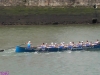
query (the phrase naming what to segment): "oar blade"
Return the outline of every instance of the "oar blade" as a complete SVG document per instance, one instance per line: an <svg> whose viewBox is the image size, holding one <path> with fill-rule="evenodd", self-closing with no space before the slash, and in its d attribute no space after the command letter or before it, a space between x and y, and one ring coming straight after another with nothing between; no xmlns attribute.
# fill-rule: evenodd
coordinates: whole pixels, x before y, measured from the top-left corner
<svg viewBox="0 0 100 75"><path fill-rule="evenodd" d="M3 52L5 50L0 50L0 52Z"/></svg>

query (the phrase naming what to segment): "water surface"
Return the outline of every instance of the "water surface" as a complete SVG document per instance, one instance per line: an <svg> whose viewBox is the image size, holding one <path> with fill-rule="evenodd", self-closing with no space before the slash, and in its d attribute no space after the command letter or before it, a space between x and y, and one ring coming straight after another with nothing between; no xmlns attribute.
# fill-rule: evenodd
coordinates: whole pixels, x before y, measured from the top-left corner
<svg viewBox="0 0 100 75"><path fill-rule="evenodd" d="M14 52L15 48L14 47L18 45L20 45L30 40L31 41L32 41L33 46L36 46L41 44L44 42L49 44L52 42L60 43L61 42L69 43L71 41L75 41L73 42L78 43L78 41L83 41L85 42L86 40L93 41L93 42L100 38L100 25L58 25L60 26L56 25L57 26L51 25L48 26L44 25L42 26L40 25L36 26L0 26L0 49L6 49L5 51L0 53L0 72L3 71L9 71L9 75L100 75L100 67L99 69L100 63L100 52L98 51L72 51L74 52L68 51L64 52L60 52L52 53L54 52L48 53L16 53ZM26 46L25 44L24 46Z"/></svg>

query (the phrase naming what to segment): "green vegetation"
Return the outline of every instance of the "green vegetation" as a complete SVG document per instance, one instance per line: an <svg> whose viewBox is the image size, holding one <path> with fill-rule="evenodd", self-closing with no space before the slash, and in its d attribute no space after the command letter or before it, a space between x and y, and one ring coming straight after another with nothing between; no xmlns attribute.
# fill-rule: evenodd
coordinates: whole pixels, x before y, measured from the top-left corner
<svg viewBox="0 0 100 75"><path fill-rule="evenodd" d="M95 10L93 7L28 7L24 6L26 7L20 6L16 6L18 7L0 7L0 14L3 15L22 15L35 14L59 14L57 15L62 14L70 14L68 15L73 14L77 15L80 14L93 14ZM98 11L96 12L100 12L100 8L96 9Z"/></svg>

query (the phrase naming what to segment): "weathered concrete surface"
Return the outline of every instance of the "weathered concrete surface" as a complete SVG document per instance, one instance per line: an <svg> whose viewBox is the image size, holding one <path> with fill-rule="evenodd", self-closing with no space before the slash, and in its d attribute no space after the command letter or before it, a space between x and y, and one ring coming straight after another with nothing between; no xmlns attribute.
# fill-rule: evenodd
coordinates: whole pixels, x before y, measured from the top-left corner
<svg viewBox="0 0 100 75"><path fill-rule="evenodd" d="M0 15L0 25L47 25L54 24L52 25L63 24L82 24L86 23L87 24L92 23L92 19L95 18L94 15L88 15L90 14L84 15L69 15L65 14L55 15L56 14L48 15L43 14L39 15ZM97 19L98 17L98 21L96 22L100 23L100 15L98 15Z"/></svg>
<svg viewBox="0 0 100 75"><path fill-rule="evenodd" d="M100 5L100 0L0 0L0 6L85 6L90 5L90 6L95 4Z"/></svg>

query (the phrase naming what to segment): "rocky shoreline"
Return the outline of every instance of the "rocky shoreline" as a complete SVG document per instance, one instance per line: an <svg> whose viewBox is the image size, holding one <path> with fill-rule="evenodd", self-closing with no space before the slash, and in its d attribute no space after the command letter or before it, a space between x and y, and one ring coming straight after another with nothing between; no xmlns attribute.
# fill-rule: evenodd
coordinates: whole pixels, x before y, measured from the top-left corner
<svg viewBox="0 0 100 75"><path fill-rule="evenodd" d="M60 14L59 15L53 14L49 15L51 14L47 15L49 14L39 14L35 15L36 14L32 15L0 15L0 25L52 25L65 24L63 25L70 24L84 24L84 23L88 24L92 24L94 19L96 18L93 16L95 15L87 15L89 14L85 15L74 15ZM99 15L96 19L97 19L96 23L100 23L100 19Z"/></svg>

